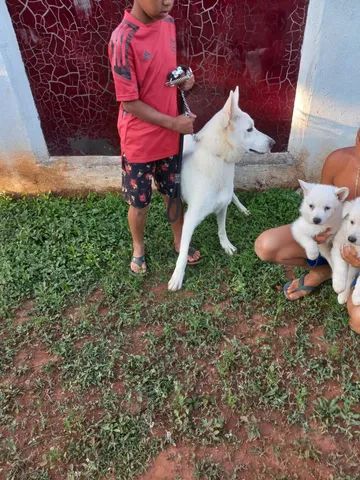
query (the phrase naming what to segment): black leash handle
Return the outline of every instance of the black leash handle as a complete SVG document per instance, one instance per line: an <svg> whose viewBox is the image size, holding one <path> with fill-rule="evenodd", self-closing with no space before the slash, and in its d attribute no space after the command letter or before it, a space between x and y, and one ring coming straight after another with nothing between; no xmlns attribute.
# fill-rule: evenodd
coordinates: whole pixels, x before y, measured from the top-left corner
<svg viewBox="0 0 360 480"><path fill-rule="evenodd" d="M167 217L170 224L174 223L178 220L180 216L182 211L181 188L181 174L183 154L184 135L180 133L179 144L179 150L178 154L175 158L176 163L175 176L175 183L174 188L172 194L169 198L167 209ZM185 114L186 109L184 101L181 93L179 97L180 107L181 114Z"/></svg>

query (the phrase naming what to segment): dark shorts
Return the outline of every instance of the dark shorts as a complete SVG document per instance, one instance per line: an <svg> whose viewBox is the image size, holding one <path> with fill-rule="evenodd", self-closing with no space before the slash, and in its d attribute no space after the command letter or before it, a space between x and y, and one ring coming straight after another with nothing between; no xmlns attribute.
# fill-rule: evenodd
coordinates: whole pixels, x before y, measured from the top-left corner
<svg viewBox="0 0 360 480"><path fill-rule="evenodd" d="M328 265L328 263L326 259L320 255L314 260L306 259L308 265L313 268L313 267L317 267L325 265Z"/></svg>
<svg viewBox="0 0 360 480"><path fill-rule="evenodd" d="M122 157L122 192L127 203L132 206L138 208L144 208L150 204L152 193L152 179L154 179L155 184L159 192L171 197L175 184L175 175L177 167L176 157L170 157L156 161L145 163L129 163L124 155Z"/></svg>

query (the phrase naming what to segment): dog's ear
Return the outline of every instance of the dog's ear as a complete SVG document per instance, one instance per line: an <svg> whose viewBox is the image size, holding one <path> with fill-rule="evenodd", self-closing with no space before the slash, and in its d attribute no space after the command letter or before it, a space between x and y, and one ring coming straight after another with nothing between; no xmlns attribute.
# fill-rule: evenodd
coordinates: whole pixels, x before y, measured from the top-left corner
<svg viewBox="0 0 360 480"><path fill-rule="evenodd" d="M345 219L349 214L352 207L353 202L349 201L345 201L347 202L344 202L342 213L342 218Z"/></svg>
<svg viewBox="0 0 360 480"><path fill-rule="evenodd" d="M304 196L309 192L312 186L313 185L302 180L298 179L299 184L303 192Z"/></svg>
<svg viewBox="0 0 360 480"><path fill-rule="evenodd" d="M344 202L348 196L349 194L349 188L347 187L343 187L339 188L336 188L335 193L338 198L340 202Z"/></svg>
<svg viewBox="0 0 360 480"><path fill-rule="evenodd" d="M231 90L228 98L222 110L223 116L223 127L226 128L228 127L233 117L234 109L234 92L232 91Z"/></svg>
<svg viewBox="0 0 360 480"><path fill-rule="evenodd" d="M235 90L234 91L234 102L236 106L239 106L239 86L236 86Z"/></svg>

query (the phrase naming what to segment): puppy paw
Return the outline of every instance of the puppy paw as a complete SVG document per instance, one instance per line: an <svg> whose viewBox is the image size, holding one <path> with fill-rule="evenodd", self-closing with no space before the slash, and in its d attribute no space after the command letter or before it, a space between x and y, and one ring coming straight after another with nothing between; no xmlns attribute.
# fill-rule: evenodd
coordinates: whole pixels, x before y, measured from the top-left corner
<svg viewBox="0 0 360 480"><path fill-rule="evenodd" d="M306 251L307 258L310 260L316 260L318 258L319 254L319 249L316 247L310 247L312 248L307 248Z"/></svg>
<svg viewBox="0 0 360 480"><path fill-rule="evenodd" d="M237 248L228 241L222 241L221 244L222 247L228 255L233 255L237 250Z"/></svg>
<svg viewBox="0 0 360 480"><path fill-rule="evenodd" d="M169 282L168 283L168 290L171 291L176 291L181 289L183 283L184 273L185 272L178 272L175 270Z"/></svg>
<svg viewBox="0 0 360 480"><path fill-rule="evenodd" d="M339 294L344 291L346 287L346 282L341 279L333 278L332 283L333 288L336 293Z"/></svg>
<svg viewBox="0 0 360 480"><path fill-rule="evenodd" d="M247 216L251 215L251 213L245 206L242 210L242 212L245 213L243 214Z"/></svg>
<svg viewBox="0 0 360 480"><path fill-rule="evenodd" d="M349 295L349 293L348 291L344 291L340 293L339 292L337 299L339 304L342 305L346 303Z"/></svg>

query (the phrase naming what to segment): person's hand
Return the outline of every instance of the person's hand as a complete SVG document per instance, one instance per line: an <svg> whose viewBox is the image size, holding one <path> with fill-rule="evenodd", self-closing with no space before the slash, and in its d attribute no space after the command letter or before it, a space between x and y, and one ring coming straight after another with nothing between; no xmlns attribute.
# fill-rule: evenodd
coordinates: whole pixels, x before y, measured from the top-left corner
<svg viewBox="0 0 360 480"><path fill-rule="evenodd" d="M319 244L325 243L327 241L331 234L331 228L329 227L323 232L321 232L314 237L314 240Z"/></svg>
<svg viewBox="0 0 360 480"><path fill-rule="evenodd" d="M191 75L191 77L187 79L179 85L179 88L184 91L188 91L193 87L195 83L195 79L194 75Z"/></svg>
<svg viewBox="0 0 360 480"><path fill-rule="evenodd" d="M360 259L358 255L356 247L353 245L343 245L341 249L342 258L348 263L355 268L360 268Z"/></svg>
<svg viewBox="0 0 360 480"><path fill-rule="evenodd" d="M192 114L188 115L180 115L174 118L172 129L182 134L192 134L194 131L194 121L196 117L196 115Z"/></svg>

